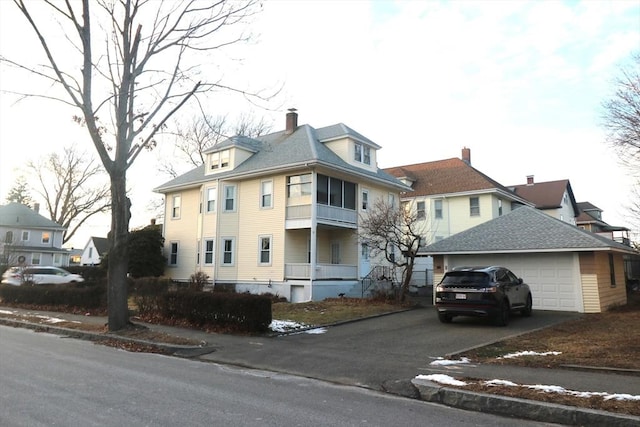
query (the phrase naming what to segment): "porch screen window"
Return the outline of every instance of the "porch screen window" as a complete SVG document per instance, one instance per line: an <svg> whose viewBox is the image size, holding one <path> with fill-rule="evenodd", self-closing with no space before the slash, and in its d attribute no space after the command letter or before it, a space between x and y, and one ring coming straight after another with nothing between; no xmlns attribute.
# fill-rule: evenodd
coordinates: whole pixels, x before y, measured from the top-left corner
<svg viewBox="0 0 640 427"><path fill-rule="evenodd" d="M311 174L305 174L301 175L288 176L287 180L288 192L288 197L298 197L302 196L311 195L312 188L311 183Z"/></svg>
<svg viewBox="0 0 640 427"><path fill-rule="evenodd" d="M470 216L478 216L480 215L480 211L479 198L477 197L470 197L469 202L470 200Z"/></svg>
<svg viewBox="0 0 640 427"><path fill-rule="evenodd" d="M356 210L356 184L346 181L324 175L318 174L317 179L317 203L352 210Z"/></svg>

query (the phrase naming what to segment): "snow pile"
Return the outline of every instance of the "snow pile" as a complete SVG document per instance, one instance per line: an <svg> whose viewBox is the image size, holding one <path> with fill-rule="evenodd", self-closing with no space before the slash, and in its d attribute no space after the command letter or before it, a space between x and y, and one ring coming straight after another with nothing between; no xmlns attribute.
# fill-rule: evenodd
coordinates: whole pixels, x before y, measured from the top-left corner
<svg viewBox="0 0 640 427"><path fill-rule="evenodd" d="M543 353L532 351L519 351L521 352L511 353L497 358L500 359L508 359L525 356L538 356L559 355L563 353L555 351L541 352Z"/></svg>
<svg viewBox="0 0 640 427"><path fill-rule="evenodd" d="M448 375L440 374L432 374L428 375L419 375L414 378L432 381L442 384L457 386L464 386L468 385L467 383L456 379Z"/></svg>
<svg viewBox="0 0 640 427"><path fill-rule="evenodd" d="M482 384L490 386L500 386L521 387L548 393L555 393L573 396L583 398L600 397L606 400L613 400L624 401L622 400L640 401L640 395L600 392L584 392L565 389L564 387L553 385L520 385L508 380L495 379L487 381L483 381ZM429 375L419 375L414 378L419 379L428 380L442 384L462 387L468 385L468 383L458 380L448 375L438 374L433 374Z"/></svg>
<svg viewBox="0 0 640 427"><path fill-rule="evenodd" d="M439 358L436 360L431 362L430 365L437 366L445 366L461 364L466 364L470 363L469 359L465 357L464 357L459 360L449 360L441 358Z"/></svg>
<svg viewBox="0 0 640 427"><path fill-rule="evenodd" d="M327 332L327 329L322 327L320 328L311 328L310 330L310 325L308 325L288 320L272 320L272 321L269 327L273 332L283 333L298 332L310 334L323 334Z"/></svg>

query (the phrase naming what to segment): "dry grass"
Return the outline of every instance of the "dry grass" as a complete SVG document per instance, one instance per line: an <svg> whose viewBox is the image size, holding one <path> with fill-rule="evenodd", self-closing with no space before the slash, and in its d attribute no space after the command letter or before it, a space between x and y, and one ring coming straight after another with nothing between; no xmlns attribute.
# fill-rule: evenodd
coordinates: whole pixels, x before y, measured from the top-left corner
<svg viewBox="0 0 640 427"><path fill-rule="evenodd" d="M640 370L640 295L634 295L628 305L598 314L587 314L578 319L520 336L460 354L480 363L505 364L538 367L560 367L564 365L575 365ZM542 357L527 356L510 359L498 358L507 354L526 350L541 352L555 351L562 354Z"/></svg>
<svg viewBox="0 0 640 427"><path fill-rule="evenodd" d="M335 298L317 302L297 303L279 302L272 304L272 315L273 319L284 320L288 320L311 326L316 326L327 325L376 315L398 311L409 307L410 306L402 306L388 301L347 298Z"/></svg>

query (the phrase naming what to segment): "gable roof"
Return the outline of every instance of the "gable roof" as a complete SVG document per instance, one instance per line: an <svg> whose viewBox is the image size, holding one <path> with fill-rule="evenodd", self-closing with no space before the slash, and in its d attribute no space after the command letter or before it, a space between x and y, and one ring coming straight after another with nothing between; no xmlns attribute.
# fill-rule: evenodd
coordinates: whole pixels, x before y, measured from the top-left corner
<svg viewBox="0 0 640 427"><path fill-rule="evenodd" d="M349 137L376 147L374 143L341 123L324 128L316 129L309 125L299 125L291 135L281 131L255 138L235 137L221 143L223 147L242 144L246 147L250 146L255 151L252 156L231 170L210 175L205 175L205 166L202 165L188 172L157 187L154 191L164 193L182 188L187 188L218 179L240 178L302 168L314 165L326 166L349 174L359 176L402 191L410 190L407 186L381 169L373 171L355 166L348 163L327 147L323 142L344 137Z"/></svg>
<svg viewBox="0 0 640 427"><path fill-rule="evenodd" d="M449 254L546 252L581 251L616 251L630 253L638 253L631 248L596 234L585 231L573 225L555 218L537 209L526 206L522 206L506 214L427 246L419 251L420 255Z"/></svg>
<svg viewBox="0 0 640 427"><path fill-rule="evenodd" d="M66 228L55 222L46 218L27 206L19 203L12 202L6 205L0 206L0 226L14 228L48 229L61 230L66 230Z"/></svg>
<svg viewBox="0 0 640 427"><path fill-rule="evenodd" d="M565 179L553 181L510 186L510 188L521 197L535 204L535 207L539 209L554 209L562 207L563 198L566 190L570 198L576 217L580 211L575 199L569 180Z"/></svg>
<svg viewBox="0 0 640 427"><path fill-rule="evenodd" d="M601 217L602 210L589 202L579 202L577 204L580 210L580 214L576 218L576 225L593 224L598 226L600 230L605 232L612 231L629 231L628 227L620 226L612 226L605 222Z"/></svg>
<svg viewBox="0 0 640 427"><path fill-rule="evenodd" d="M99 254L99 255L103 255L107 253L109 247L109 243L107 238L97 237L91 237L90 240L92 240L95 247Z"/></svg>
<svg viewBox="0 0 640 427"><path fill-rule="evenodd" d="M458 158L452 158L443 160L386 168L385 171L398 178L405 178L414 181L411 196L425 196L444 195L456 193L475 192L497 190L515 199L522 199L509 189L476 169L466 162ZM520 201L527 203L525 199Z"/></svg>

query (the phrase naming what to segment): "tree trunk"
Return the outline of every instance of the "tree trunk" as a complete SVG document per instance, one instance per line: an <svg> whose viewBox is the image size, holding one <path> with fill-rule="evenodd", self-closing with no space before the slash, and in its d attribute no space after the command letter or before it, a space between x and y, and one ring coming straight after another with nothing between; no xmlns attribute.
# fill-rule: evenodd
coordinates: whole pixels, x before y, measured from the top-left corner
<svg viewBox="0 0 640 427"><path fill-rule="evenodd" d="M129 323L127 282L128 264L128 240L130 213L130 201L126 195L126 176L124 172L120 173L114 171L111 175L111 184L112 214L111 230L109 238L108 267L108 331L115 331L125 328Z"/></svg>

